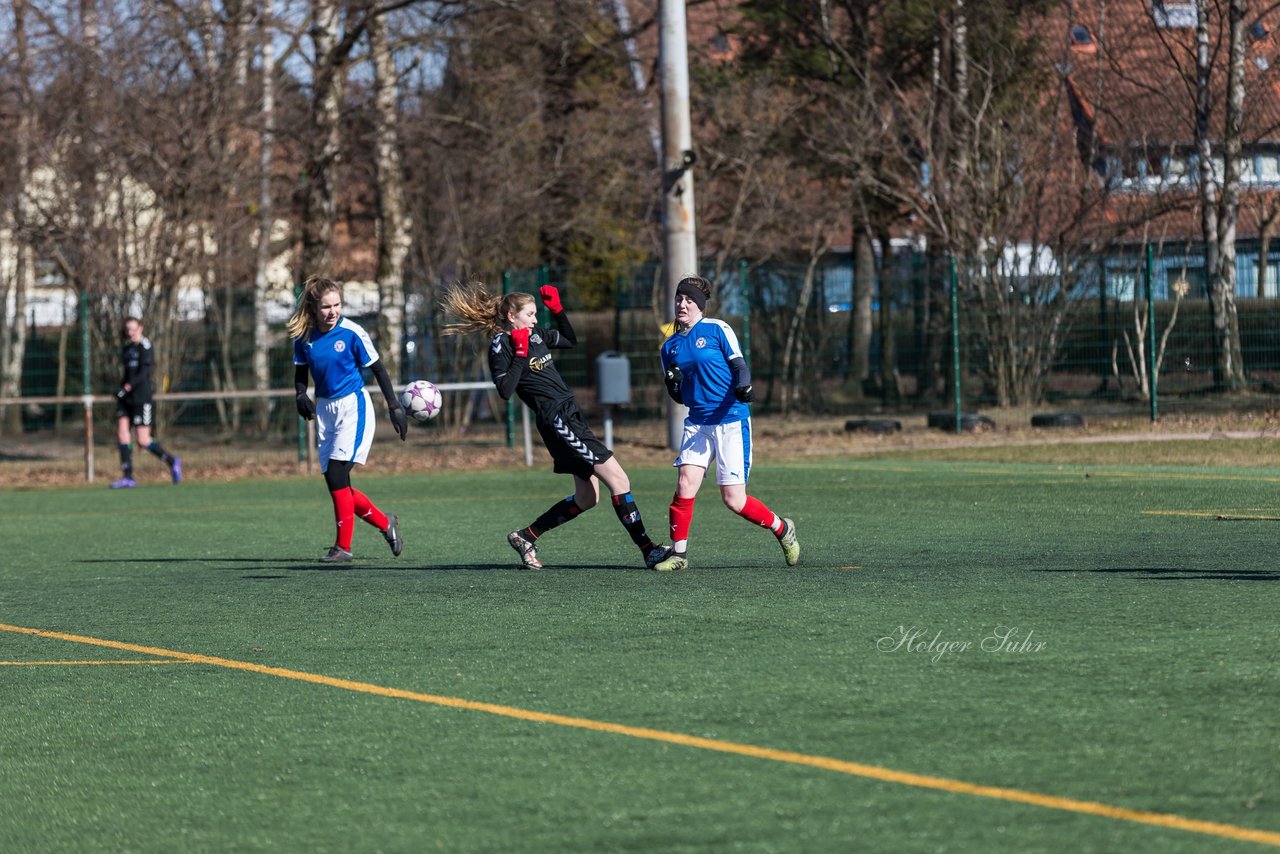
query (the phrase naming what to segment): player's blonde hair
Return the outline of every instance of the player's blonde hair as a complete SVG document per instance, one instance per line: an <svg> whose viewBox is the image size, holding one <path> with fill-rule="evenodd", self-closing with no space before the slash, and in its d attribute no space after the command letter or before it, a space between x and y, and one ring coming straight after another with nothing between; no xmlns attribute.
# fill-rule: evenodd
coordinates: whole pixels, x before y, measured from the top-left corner
<svg viewBox="0 0 1280 854"><path fill-rule="evenodd" d="M458 285L446 292L441 301L441 307L448 313L460 319L444 326L441 331L443 335L455 335L482 332L492 335L509 330L508 314L520 312L525 306L534 302L532 293L515 292L504 295L492 295L481 282L473 282L466 285Z"/></svg>
<svg viewBox="0 0 1280 854"><path fill-rule="evenodd" d="M316 323L316 313L321 300L327 293L337 290L341 301L343 294L342 285L334 280L318 276L311 276L305 281L298 305L287 323L286 328L290 336L295 339L301 338L313 329Z"/></svg>

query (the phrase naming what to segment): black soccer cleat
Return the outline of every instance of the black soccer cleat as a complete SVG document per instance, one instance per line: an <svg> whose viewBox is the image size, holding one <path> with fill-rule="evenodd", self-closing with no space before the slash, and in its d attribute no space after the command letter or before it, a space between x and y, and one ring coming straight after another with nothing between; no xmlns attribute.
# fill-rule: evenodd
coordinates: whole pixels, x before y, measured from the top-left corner
<svg viewBox="0 0 1280 854"><path fill-rule="evenodd" d="M325 555L318 560L323 563L349 563L353 561L353 552L335 545L331 547Z"/></svg>
<svg viewBox="0 0 1280 854"><path fill-rule="evenodd" d="M657 565L672 555L673 549L669 546L655 545L645 553L645 564L646 568L651 570L655 569Z"/></svg>
<svg viewBox="0 0 1280 854"><path fill-rule="evenodd" d="M403 552L403 541L398 532L398 516L392 513L388 518L388 526L383 535L390 547L392 554L397 557Z"/></svg>

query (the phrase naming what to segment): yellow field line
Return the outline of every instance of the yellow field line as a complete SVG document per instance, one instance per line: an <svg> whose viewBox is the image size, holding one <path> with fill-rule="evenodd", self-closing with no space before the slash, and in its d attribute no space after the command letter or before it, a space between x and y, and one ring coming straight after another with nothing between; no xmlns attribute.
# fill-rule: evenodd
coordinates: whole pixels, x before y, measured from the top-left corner
<svg viewBox="0 0 1280 854"><path fill-rule="evenodd" d="M1050 475L1078 476L1087 473L1093 478L1112 477L1122 479L1145 478L1169 481L1217 481L1273 483L1280 482L1280 475L1259 475L1153 471L1142 469L1111 468L1104 466L1095 467L1084 463L1051 463L974 465L956 461L936 461L913 464L855 460L846 461L849 472L869 471L907 474L924 472L936 466L946 466L954 474L1001 476L1017 478ZM827 465L820 467L830 472L835 465Z"/></svg>
<svg viewBox="0 0 1280 854"><path fill-rule="evenodd" d="M152 665L177 664L187 664L192 662L183 660L167 659L153 659L151 660L92 660L70 661L0 661L0 666L43 666L66 665Z"/></svg>
<svg viewBox="0 0 1280 854"><path fill-rule="evenodd" d="M548 713L451 697L421 693L254 663L51 631L0 624L0 631L44 637L239 670L385 697L415 701L444 707L483 712L504 717L613 734L723 753L817 768L858 777L940 791L970 795L1232 839L1280 846L1280 833L1215 822L1192 819L1173 814L1137 810L1086 801L897 770L831 758L647 728Z"/></svg>
<svg viewBox="0 0 1280 854"><path fill-rule="evenodd" d="M1167 510L1143 510L1142 515L1207 518L1223 520L1249 520L1280 521L1280 517L1272 515L1259 515L1227 512L1221 511L1189 511Z"/></svg>

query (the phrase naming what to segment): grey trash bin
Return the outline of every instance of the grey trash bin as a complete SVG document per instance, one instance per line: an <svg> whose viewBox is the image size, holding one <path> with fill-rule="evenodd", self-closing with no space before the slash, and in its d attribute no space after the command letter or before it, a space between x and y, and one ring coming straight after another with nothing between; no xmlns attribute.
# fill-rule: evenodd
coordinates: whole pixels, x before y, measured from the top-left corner
<svg viewBox="0 0 1280 854"><path fill-rule="evenodd" d="M605 438L604 445L612 451L613 445L613 429L612 406L618 404L626 404L630 402L630 373L629 360L624 354L613 351L604 351L596 358L597 378L597 398L603 409Z"/></svg>
<svg viewBox="0 0 1280 854"><path fill-rule="evenodd" d="M598 402L602 405L629 404L631 395L629 359L624 354L614 351L604 351L596 358L597 378L597 392Z"/></svg>

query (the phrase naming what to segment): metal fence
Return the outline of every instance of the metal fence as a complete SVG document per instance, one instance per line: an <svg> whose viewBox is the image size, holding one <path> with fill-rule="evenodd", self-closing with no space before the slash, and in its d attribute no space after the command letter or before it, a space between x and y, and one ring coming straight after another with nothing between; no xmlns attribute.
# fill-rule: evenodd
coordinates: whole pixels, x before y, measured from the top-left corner
<svg viewBox="0 0 1280 854"><path fill-rule="evenodd" d="M1009 427L1023 425L1028 416L1070 408L1158 417L1162 412L1275 407L1280 380L1280 314L1275 294L1280 257L1258 264L1256 251L1238 256L1235 311L1244 384L1236 388L1221 371L1224 336L1206 287L1204 252L1195 246L1154 247L1078 260L1069 267L1007 259L968 261L903 252L880 258L860 334L852 259L835 255L819 264L732 264L702 271L716 286L708 314L725 320L737 331L757 383L757 412L984 412ZM271 388L254 388L252 294L249 289L215 299L175 301L164 317L146 317L155 348L159 435L180 437L223 466L267 457L283 466L306 456L292 399L291 345L284 329L287 304L270 319L267 346ZM63 318L32 323L23 360L21 400L0 401L1 460L37 455L41 445L79 447L87 419L109 474L115 441L111 393L119 382L119 330L129 310L93 294L65 294ZM495 290L532 292L548 282L560 287L581 346L557 354L557 366L588 409L594 409L595 361L602 352L623 354L630 364L632 400L619 417L636 420L661 418L666 404L657 354L668 313L660 266L650 263L611 271L541 268L496 274L488 284ZM450 388L444 416L414 437L464 452L517 445L518 413L488 388L486 341L443 337L439 300L445 283L408 288L399 380L426 378ZM374 329L376 292L350 284L346 305L355 319Z"/></svg>

